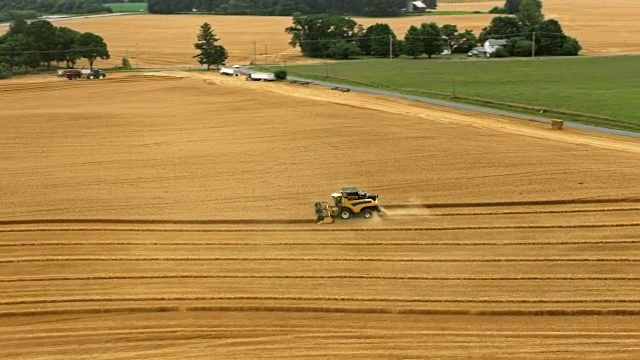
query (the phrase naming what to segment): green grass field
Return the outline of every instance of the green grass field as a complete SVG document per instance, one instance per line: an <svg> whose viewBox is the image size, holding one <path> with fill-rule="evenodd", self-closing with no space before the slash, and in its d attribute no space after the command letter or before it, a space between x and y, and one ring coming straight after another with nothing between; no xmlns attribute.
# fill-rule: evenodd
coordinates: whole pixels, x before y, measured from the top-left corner
<svg viewBox="0 0 640 360"><path fill-rule="evenodd" d="M326 81L327 72L332 82L375 87L413 95L441 98L449 97L455 87L456 95L583 113L613 119L609 120L567 115L547 114L548 116L595 125L640 132L640 79L635 75L640 64L640 56L622 56L618 57L589 57L529 59L453 59L449 60L435 59L373 59L344 61L325 64L292 66L287 67L289 75ZM493 107L506 108L500 105L489 105Z"/></svg>
<svg viewBox="0 0 640 360"><path fill-rule="evenodd" d="M103 5L111 8L113 12L132 12L147 11L147 3L143 2L137 2L135 3L108 3Z"/></svg>

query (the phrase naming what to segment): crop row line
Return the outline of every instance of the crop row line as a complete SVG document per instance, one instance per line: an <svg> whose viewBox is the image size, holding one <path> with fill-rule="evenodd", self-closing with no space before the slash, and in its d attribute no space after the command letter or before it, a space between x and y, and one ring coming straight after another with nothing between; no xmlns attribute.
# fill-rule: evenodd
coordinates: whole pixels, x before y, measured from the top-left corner
<svg viewBox="0 0 640 360"><path fill-rule="evenodd" d="M524 258L396 258L374 257L203 257L186 257L163 257L159 256L137 257L115 256L80 256L76 257L60 256L54 257L42 257L0 258L0 263L22 263L45 262L70 262L89 261L100 262L123 261L132 261L136 262L141 261L293 261L326 262L411 262L416 263L420 262L429 263L502 263L525 262L640 262L640 258L626 257L545 257L536 258L534 257Z"/></svg>
<svg viewBox="0 0 640 360"><path fill-rule="evenodd" d="M635 316L640 315L640 309L484 309L480 310L472 309L446 309L412 308L359 307L302 306L283 306L235 305L231 306L219 305L206 305L178 306L173 305L169 306L141 306L73 308L28 310L0 311L0 318L9 317L86 314L125 313L189 312L284 312L307 313L340 313L363 314L395 314L418 315L451 315L474 316ZM638 333L625 333L624 336L638 336Z"/></svg>
<svg viewBox="0 0 640 360"><path fill-rule="evenodd" d="M292 232L398 232L425 231L456 231L489 230L511 230L534 229L574 229L607 228L640 227L640 222L627 222L625 223L610 223L564 224L536 225L485 225L463 226L423 227L364 227L360 228L346 227L329 227L329 226L301 228L209 228L205 229L191 228L130 228L124 227L120 228L90 227L83 228L75 227L71 228L67 227L29 228L10 228L0 229L0 233L31 232L182 232L205 233L249 233L260 232L269 233Z"/></svg>
<svg viewBox="0 0 640 360"><path fill-rule="evenodd" d="M208 295L206 296L154 296L132 297L85 297L22 299L0 300L0 306L15 305L29 305L71 303L106 302L134 302L157 301L219 301L223 300L240 301L318 301L351 302L412 303L439 303L462 304L640 304L640 298L617 299L613 298L599 298L589 299L585 298L567 299L545 299L481 298L473 299L453 298L404 298L382 297L350 297L328 296L281 296L259 295Z"/></svg>
<svg viewBox="0 0 640 360"><path fill-rule="evenodd" d="M64 276L0 277L0 283L35 282L64 281L86 281L109 280L141 280L164 279L352 279L375 280L409 280L432 281L546 281L550 280L567 281L640 281L640 276L636 275L546 275L498 276L442 276L398 275L352 274L318 274L314 275L300 274L288 274L284 275L272 274L149 274L145 275L88 275L84 276L76 275Z"/></svg>
<svg viewBox="0 0 640 360"><path fill-rule="evenodd" d="M607 245L640 244L640 238L636 239L579 240L541 241L502 241L498 240L494 241L364 241L360 242L348 241L343 242L339 241L304 242L284 241L242 241L232 242L226 241L218 242L214 241L208 242L168 241L123 241L119 240L107 241L40 241L18 242L0 242L0 247L69 246L250 246L372 246L493 246L552 246L575 245Z"/></svg>

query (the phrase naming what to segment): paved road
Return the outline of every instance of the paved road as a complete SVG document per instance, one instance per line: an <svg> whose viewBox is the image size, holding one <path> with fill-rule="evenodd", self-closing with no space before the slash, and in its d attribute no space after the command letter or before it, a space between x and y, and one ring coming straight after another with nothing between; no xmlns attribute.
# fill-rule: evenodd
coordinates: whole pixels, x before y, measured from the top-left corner
<svg viewBox="0 0 640 360"><path fill-rule="evenodd" d="M409 95L388 91L348 85L313 80L295 77L289 77L290 80L311 81L315 84L331 87L339 87L346 88L351 90L380 95L389 96L412 100L431 104L441 106L470 111L481 113L522 119L532 121L550 123L551 119L544 117L529 115L513 112L456 102ZM640 133L628 131L605 128L564 121L564 126L579 129L602 132L613 134L640 138Z"/></svg>

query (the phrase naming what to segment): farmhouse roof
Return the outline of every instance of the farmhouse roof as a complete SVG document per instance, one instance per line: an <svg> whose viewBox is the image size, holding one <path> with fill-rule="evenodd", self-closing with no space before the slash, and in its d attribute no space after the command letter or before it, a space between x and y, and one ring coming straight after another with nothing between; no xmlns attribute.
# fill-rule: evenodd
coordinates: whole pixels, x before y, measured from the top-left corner
<svg viewBox="0 0 640 360"><path fill-rule="evenodd" d="M488 39L488 44L492 46L498 46L505 45L507 44L507 40L501 39L490 39L489 41Z"/></svg>
<svg viewBox="0 0 640 360"><path fill-rule="evenodd" d="M413 4L413 5L418 8L426 8L427 6L421 1L415 1L411 3Z"/></svg>

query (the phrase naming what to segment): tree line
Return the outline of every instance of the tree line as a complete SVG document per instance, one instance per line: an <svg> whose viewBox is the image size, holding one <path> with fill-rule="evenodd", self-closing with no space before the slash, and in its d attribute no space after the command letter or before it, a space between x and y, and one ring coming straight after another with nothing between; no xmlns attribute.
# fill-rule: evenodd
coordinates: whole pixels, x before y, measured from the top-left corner
<svg viewBox="0 0 640 360"><path fill-rule="evenodd" d="M109 60L110 55L106 44L101 36L88 32L81 33L68 27L56 27L46 20L38 20L28 23L24 20L16 20L11 24L7 33L0 37L0 78L10 77L14 72L22 69L25 73L32 69L36 69L43 66L49 68L54 62L58 65L63 62L68 69L74 67L77 61L83 58L87 60L91 69L96 59Z"/></svg>
<svg viewBox="0 0 640 360"><path fill-rule="evenodd" d="M241 15L274 15L287 16L295 13L308 14L318 14L323 13L374 16L380 17L393 16L398 16L402 14L402 9L407 6L407 0L352 0L348 1L340 0L148 0L148 8L151 13L167 14L196 11L201 12ZM428 0L423 2L431 9L437 8L437 0Z"/></svg>
<svg viewBox="0 0 640 360"><path fill-rule="evenodd" d="M542 5L539 0L522 0L516 16L496 16L478 37L469 28L461 32L455 24L447 24L440 27L435 22L423 23L419 26L412 25L406 32L403 39L399 39L388 24L375 24L365 28L354 20L343 16L331 14L320 14L308 15L297 13L292 17L292 25L286 28L285 32L291 35L290 47L299 47L304 56L346 59L363 55L389 57L404 55L416 58L426 54L429 58L445 51L455 53L466 53L490 39L505 39L508 43L497 51L495 56L503 57L507 56L558 55L577 55L582 49L577 39L565 35L559 22L554 19L545 20L542 11Z"/></svg>
<svg viewBox="0 0 640 360"><path fill-rule="evenodd" d="M93 13L104 12L110 12L110 8L103 6L103 0L0 0L0 13L11 14L19 14L24 11L30 11L40 13L47 13L52 14L56 13L63 14ZM120 2L118 1L109 1L112 2Z"/></svg>

